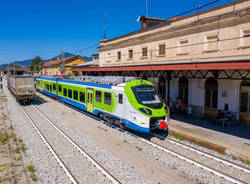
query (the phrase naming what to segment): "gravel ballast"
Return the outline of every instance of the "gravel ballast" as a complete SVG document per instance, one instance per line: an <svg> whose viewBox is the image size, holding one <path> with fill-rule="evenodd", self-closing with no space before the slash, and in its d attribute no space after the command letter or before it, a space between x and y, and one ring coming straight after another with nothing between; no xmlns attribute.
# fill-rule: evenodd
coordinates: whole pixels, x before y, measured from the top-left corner
<svg viewBox="0 0 250 184"><path fill-rule="evenodd" d="M176 170L185 175L192 180L195 180L200 183L230 183L230 182L207 171L199 168L198 167L184 161L169 154L164 153L155 148L140 141L136 138L126 133L121 132L116 129L114 129L100 122L98 122L98 126L102 129L103 129L107 130L107 134L108 134L116 139L120 139L120 142L125 142L130 145L136 148L140 151L146 154L156 161L161 163L170 168L174 170ZM71 111L78 118L80 118L84 116L83 114L79 113L74 110L67 107L61 107L59 108L66 109L68 110L66 111ZM61 105L60 104L56 102L52 102L57 106ZM44 113L47 109L43 109ZM47 100L51 101L51 98Z"/></svg>
<svg viewBox="0 0 250 184"><path fill-rule="evenodd" d="M19 107L16 101L10 92L5 88L5 93L7 97L7 104L10 117L10 120L18 135L18 136L22 137L23 141L26 146L26 153L27 157L31 163L35 166L36 171L36 175L38 179L38 182L46 184L53 184L58 183L71 184L68 178L62 169L58 164L54 158L40 138L31 125Z"/></svg>

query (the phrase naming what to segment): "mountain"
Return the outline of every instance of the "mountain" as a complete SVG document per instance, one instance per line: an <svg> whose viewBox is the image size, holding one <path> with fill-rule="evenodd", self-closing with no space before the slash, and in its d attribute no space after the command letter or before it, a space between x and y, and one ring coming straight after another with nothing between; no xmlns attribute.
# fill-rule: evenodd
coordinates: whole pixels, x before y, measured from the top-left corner
<svg viewBox="0 0 250 184"><path fill-rule="evenodd" d="M32 59L27 59L29 60L17 61L12 62L9 64L13 64L21 66L28 66L30 63Z"/></svg>
<svg viewBox="0 0 250 184"><path fill-rule="evenodd" d="M55 56L51 58L46 60L47 59L42 60L45 62L52 61L50 60L55 60L59 57L61 57L61 55L56 55L58 56ZM75 56L76 55L66 52L64 54L64 58L71 57L71 56Z"/></svg>
<svg viewBox="0 0 250 184"><path fill-rule="evenodd" d="M25 67L29 66L29 65L33 58L31 59L29 59L21 61L16 61L9 63L12 64L18 65L21 66L27 66ZM47 61L55 60L62 55L58 55L56 56L55 56L49 59L43 59L44 62L49 62ZM74 54L67 52L64 53L64 58L71 57L71 56L75 56ZM88 61L91 61L92 59L92 57L85 56L81 56ZM0 67L4 67L8 65L9 64L0 64Z"/></svg>

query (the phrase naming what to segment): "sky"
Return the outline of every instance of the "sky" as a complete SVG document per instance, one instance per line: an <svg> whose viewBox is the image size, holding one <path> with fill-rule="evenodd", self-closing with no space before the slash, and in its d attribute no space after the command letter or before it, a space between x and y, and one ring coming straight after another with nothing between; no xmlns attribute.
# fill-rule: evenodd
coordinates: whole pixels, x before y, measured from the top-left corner
<svg viewBox="0 0 250 184"><path fill-rule="evenodd" d="M33 58L40 55L43 59L47 59L57 55L63 50L67 52L84 56L90 56L94 53L98 53L97 47L104 34L104 17L106 17L106 34L108 39L120 36L140 29L140 23L136 21L139 16L145 15L146 11L146 1L148 2L148 16L163 18L167 19L176 15L213 1L215 0L136 0L103 0L99 1L95 0L0 0L0 64L6 64L15 61L19 61ZM210 8L234 1L232 0L221 0L206 8Z"/></svg>

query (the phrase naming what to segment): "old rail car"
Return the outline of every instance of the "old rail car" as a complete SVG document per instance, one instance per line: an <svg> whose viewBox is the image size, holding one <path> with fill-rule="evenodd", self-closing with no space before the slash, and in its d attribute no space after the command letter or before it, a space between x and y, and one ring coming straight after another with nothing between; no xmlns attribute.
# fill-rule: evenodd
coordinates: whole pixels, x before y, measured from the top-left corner
<svg viewBox="0 0 250 184"><path fill-rule="evenodd" d="M13 75L9 75L7 78L7 86L18 102L29 103L30 103L34 100L36 92L35 87L35 78L32 76Z"/></svg>
<svg viewBox="0 0 250 184"><path fill-rule="evenodd" d="M165 105L154 86L150 81L132 78L116 77L112 76L94 77L80 76L82 77L74 77L70 79L65 79L42 77L36 77L37 82L36 89L41 92L52 97L100 117L105 120L118 126L132 129L136 131L148 133L154 129L161 129L167 131L168 127L167 120L167 114L165 110Z"/></svg>

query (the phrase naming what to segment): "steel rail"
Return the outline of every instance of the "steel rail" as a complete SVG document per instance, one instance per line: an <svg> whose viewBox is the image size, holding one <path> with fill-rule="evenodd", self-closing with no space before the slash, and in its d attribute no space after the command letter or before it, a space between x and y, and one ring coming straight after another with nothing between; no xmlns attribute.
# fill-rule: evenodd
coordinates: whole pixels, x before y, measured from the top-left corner
<svg viewBox="0 0 250 184"><path fill-rule="evenodd" d="M55 151L44 136L39 129L35 124L34 122L24 109L21 105L19 105L21 109L30 122L30 123L36 131L48 148L53 155L56 159L59 164L67 175L72 183L75 184L79 184L79 183L70 171L65 164L57 154Z"/></svg>
<svg viewBox="0 0 250 184"><path fill-rule="evenodd" d="M62 131L55 123L50 120L38 109L33 105L31 106L45 119L49 122L51 126L52 126L68 141L86 158L92 162L98 169L100 171L111 181L115 184L121 184L121 182L116 178L107 170L100 164L89 154L84 150L73 140Z"/></svg>
<svg viewBox="0 0 250 184"><path fill-rule="evenodd" d="M183 155L166 148L163 147L157 144L147 140L129 131L122 129L119 127L109 123L99 118L88 113L73 106L66 103L64 103L65 105L74 109L81 113L82 113L88 116L104 123L110 126L110 127L117 128L120 130L125 132L137 138L142 141L159 149L163 151L173 155L188 162L197 166L198 167L208 171L229 181L233 182L231 183L242 184L247 184L247 183L238 179L228 175L222 172L216 170L205 165L187 157Z"/></svg>
<svg viewBox="0 0 250 184"><path fill-rule="evenodd" d="M222 158L220 158L211 154L205 152L192 147L183 143L181 143L172 139L163 137L163 136L153 133L149 133L152 135L161 139L163 139L177 145L182 147L186 149L188 149L197 153L203 155L207 157L223 163L227 165L231 166L237 169L241 170L245 172L250 173L250 169L247 168L235 163L230 162Z"/></svg>

